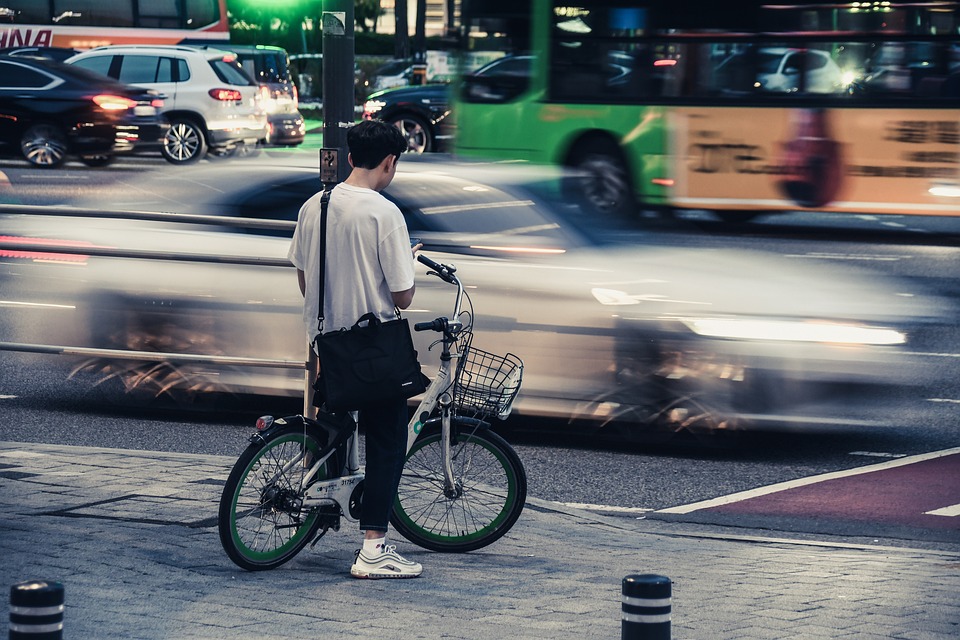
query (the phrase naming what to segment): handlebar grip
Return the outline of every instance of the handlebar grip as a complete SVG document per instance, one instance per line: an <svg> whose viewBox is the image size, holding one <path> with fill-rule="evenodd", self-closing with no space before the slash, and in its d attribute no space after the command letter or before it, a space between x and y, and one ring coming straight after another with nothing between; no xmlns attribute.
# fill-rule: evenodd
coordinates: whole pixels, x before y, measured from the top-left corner
<svg viewBox="0 0 960 640"><path fill-rule="evenodd" d="M432 330L434 326L434 321L429 321L427 322L423 322L415 323L414 328L415 331L421 331Z"/></svg>
<svg viewBox="0 0 960 640"><path fill-rule="evenodd" d="M421 253L417 254L417 260L431 269L439 271L442 269L442 265L434 261L428 257Z"/></svg>

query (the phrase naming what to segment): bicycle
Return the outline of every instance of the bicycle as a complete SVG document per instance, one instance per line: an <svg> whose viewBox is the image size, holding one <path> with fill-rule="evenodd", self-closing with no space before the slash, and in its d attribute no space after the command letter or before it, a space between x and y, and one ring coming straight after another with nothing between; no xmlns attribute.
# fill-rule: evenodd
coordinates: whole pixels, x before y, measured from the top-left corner
<svg viewBox="0 0 960 640"><path fill-rule="evenodd" d="M523 363L516 355L497 356L472 347L473 304L456 274L456 268L419 255L418 260L429 268L428 274L457 287L452 318L442 317L413 325L416 331L435 331L442 335L431 347L441 344L440 366L408 424L407 458L390 520L396 531L412 543L438 552L467 552L487 546L505 535L518 520L526 502L527 476L517 453L503 438L490 430L492 418L506 419L522 382ZM257 431L229 474L219 503L218 526L221 543L233 563L248 570L274 569L291 559L312 541L311 548L330 530L339 531L341 520L358 521L363 491L363 474L360 469L357 426L352 413L332 414L321 408L316 420L299 415L277 418L263 416L257 420ZM464 298L470 305L469 311L461 309Z"/></svg>

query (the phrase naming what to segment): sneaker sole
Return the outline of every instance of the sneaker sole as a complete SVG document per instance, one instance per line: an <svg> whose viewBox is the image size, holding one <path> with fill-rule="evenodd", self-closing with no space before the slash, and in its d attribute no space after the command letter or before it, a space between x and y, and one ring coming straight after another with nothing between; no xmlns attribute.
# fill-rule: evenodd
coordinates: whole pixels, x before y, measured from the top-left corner
<svg viewBox="0 0 960 640"><path fill-rule="evenodd" d="M365 573L351 569L351 575L356 578L363 579L407 579L420 577L420 573L415 574L389 573L372 573L374 572Z"/></svg>

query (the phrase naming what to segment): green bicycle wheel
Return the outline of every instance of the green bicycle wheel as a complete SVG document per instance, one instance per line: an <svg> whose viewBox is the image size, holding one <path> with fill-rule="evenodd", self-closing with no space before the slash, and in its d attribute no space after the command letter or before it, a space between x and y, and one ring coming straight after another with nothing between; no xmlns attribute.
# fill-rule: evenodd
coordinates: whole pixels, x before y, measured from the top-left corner
<svg viewBox="0 0 960 640"><path fill-rule="evenodd" d="M527 483L525 471L517 454L503 438L487 430L469 432L467 427L459 428L455 425L453 430L456 435L452 446L455 486L449 491L444 490L444 480L441 435L438 429L427 430L422 433L408 454L391 518L394 528L408 540L427 549L443 552L467 552L487 546L502 537L517 521L525 504Z"/></svg>
<svg viewBox="0 0 960 640"><path fill-rule="evenodd" d="M292 558L311 540L321 523L322 514L317 510L303 509L300 490L304 477L323 446L316 437L299 425L292 424L274 431L265 441L253 443L243 452L229 475L220 500L218 524L220 539L227 554L234 563L246 570L264 570L278 567ZM328 469L322 469L317 479L329 478Z"/></svg>

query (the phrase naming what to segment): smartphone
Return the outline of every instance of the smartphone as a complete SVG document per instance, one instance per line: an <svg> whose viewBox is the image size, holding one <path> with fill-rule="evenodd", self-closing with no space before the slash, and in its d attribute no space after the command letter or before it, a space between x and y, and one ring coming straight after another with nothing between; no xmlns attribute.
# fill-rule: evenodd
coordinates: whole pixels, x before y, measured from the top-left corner
<svg viewBox="0 0 960 640"><path fill-rule="evenodd" d="M410 239L410 243L411 247L415 246L419 244L422 244L422 239L418 237L411 237Z"/></svg>

